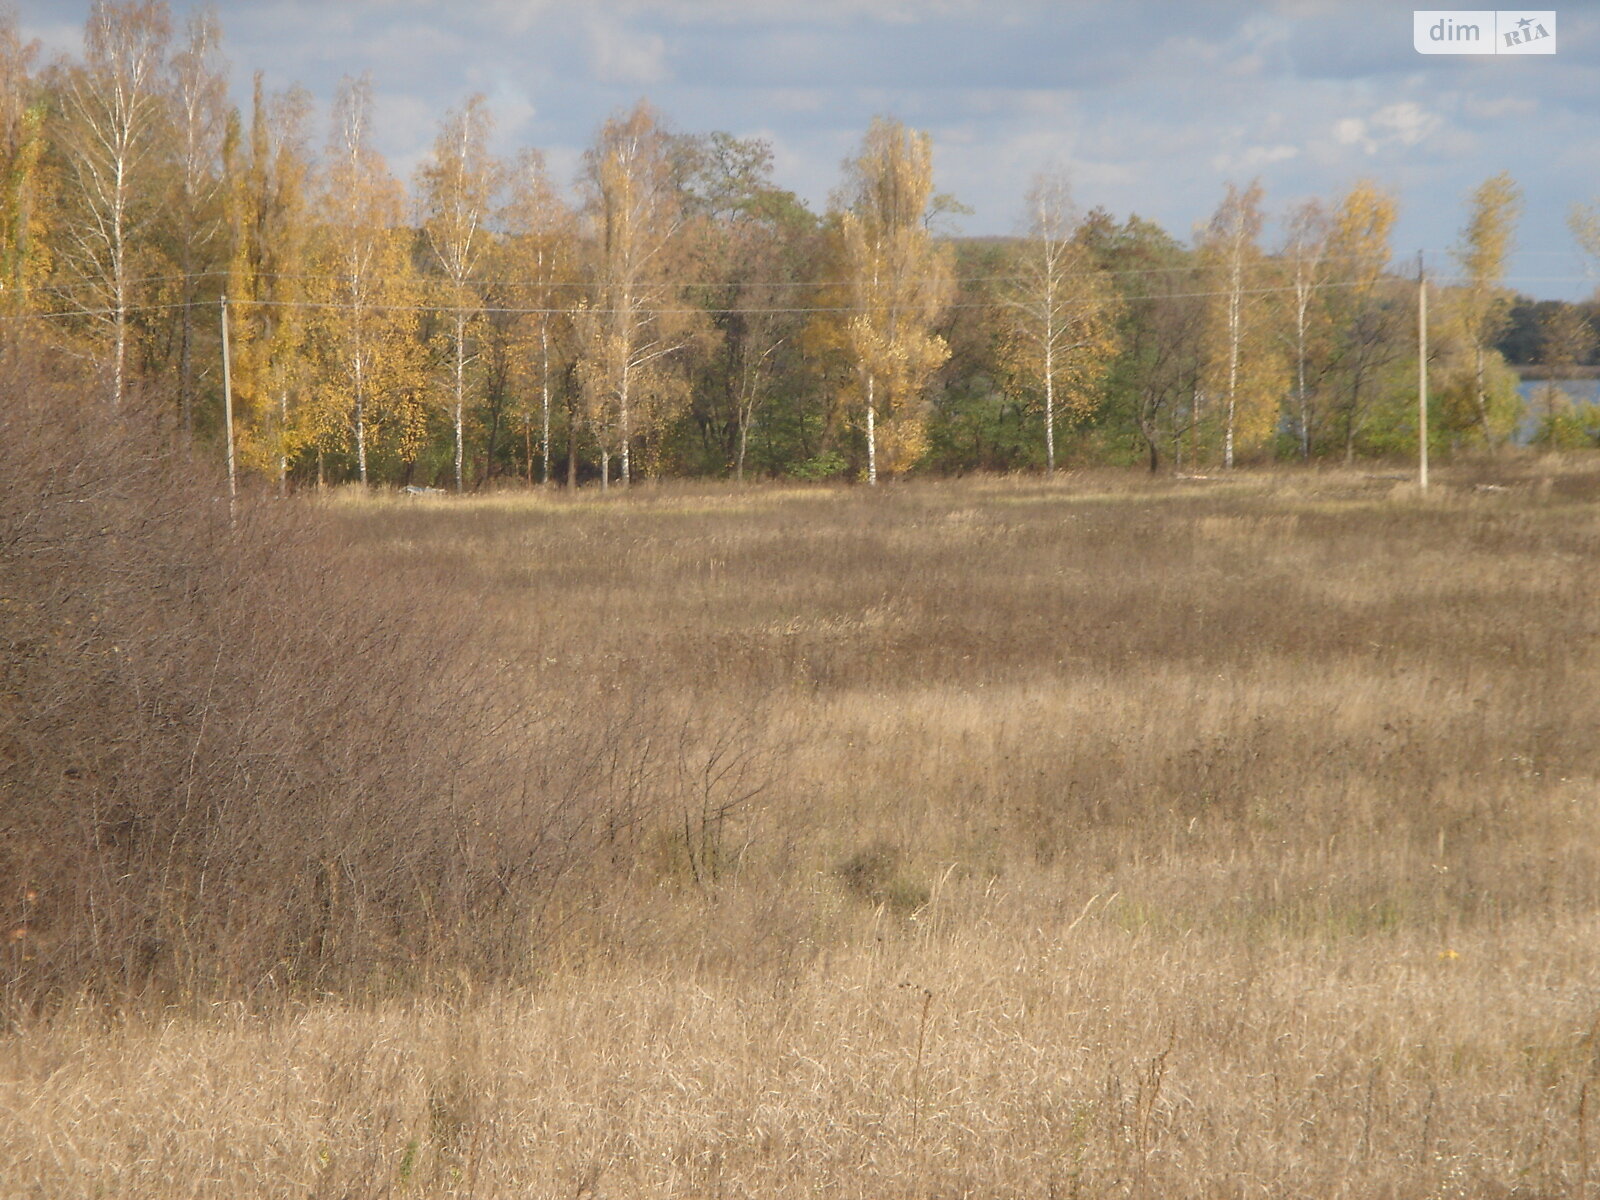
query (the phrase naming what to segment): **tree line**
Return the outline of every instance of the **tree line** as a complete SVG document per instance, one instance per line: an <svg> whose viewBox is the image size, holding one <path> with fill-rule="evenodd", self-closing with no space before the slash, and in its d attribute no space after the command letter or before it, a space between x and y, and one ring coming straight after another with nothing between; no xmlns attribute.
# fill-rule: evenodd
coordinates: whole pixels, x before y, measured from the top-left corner
<svg viewBox="0 0 1600 1200"><path fill-rule="evenodd" d="M321 129L304 89L268 93L257 74L248 113L232 107L218 16L206 9L178 28L162 0L96 1L88 13L81 56L42 65L10 16L0 33L0 352L31 344L94 366L109 411L136 400L163 408L197 445L215 447L221 435L223 321L230 334L235 451L246 469L283 490L302 482L423 483L465 489L503 481L625 484L644 476L890 477L913 471L1055 469L1060 461L1141 463L1190 469L1277 457L1347 459L1416 450L1418 273L1391 266L1398 198L1369 179L1281 214L1282 235L1270 244L1261 185L1233 186L1189 244L1141 217L1077 211L1062 176L1042 173L1025 195L1026 228L1013 238L960 239L945 232L960 203L935 189L931 139L886 116L873 120L822 215L775 182L771 148L759 139L677 132L644 100L600 126L569 189L532 148L507 159L491 153L492 113L480 95L442 116L430 151L407 188L373 145L371 81L346 78ZM1503 445L1526 416L1504 349L1560 370L1593 361L1597 330L1593 306L1518 304L1503 282L1521 198L1515 181L1500 173L1472 192L1450 272L1430 296L1431 438L1439 448ZM1600 443L1600 420L1549 390L1532 436L1561 448ZM1573 210L1573 234L1600 259L1600 204Z"/></svg>

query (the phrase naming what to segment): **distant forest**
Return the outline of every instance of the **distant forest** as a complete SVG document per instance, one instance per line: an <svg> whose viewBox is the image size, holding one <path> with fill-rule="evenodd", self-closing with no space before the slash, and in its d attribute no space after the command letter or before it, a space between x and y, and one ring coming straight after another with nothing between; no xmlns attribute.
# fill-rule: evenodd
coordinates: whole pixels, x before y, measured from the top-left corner
<svg viewBox="0 0 1600 1200"><path fill-rule="evenodd" d="M93 376L84 404L155 406L214 463L222 461L226 408L240 472L265 488L348 482L475 488L507 481L621 484L647 477L879 478L1099 463L1186 470L1276 459L1345 460L1416 452L1419 271L1390 245L1400 199L1372 180L1272 213L1258 183L1228 184L1208 224L1187 240L1143 218L1075 208L1067 179L1045 174L1017 185L1028 228L1013 238L958 238L951 231L963 205L937 188L931 139L889 117L875 118L820 215L774 181L770 146L723 132L681 133L645 102L600 124L575 180L554 180L538 150L491 154L492 111L477 95L440 117L432 150L411 181L399 181L373 145L371 81L348 78L325 115L300 88L268 94L258 74L248 112L232 106L219 18L208 9L177 25L165 3L135 0L91 6L79 58L43 64L10 15L0 25L0 349ZM1448 260L1428 263L1430 438L1440 453L1522 439L1565 450L1600 445L1600 413L1548 387L1528 413L1517 376L1577 374L1598 361L1600 308L1517 297L1503 285L1521 201L1516 181L1501 173L1464 197L1459 238ZM1600 205L1575 205L1573 236L1600 260Z"/></svg>
<svg viewBox="0 0 1600 1200"><path fill-rule="evenodd" d="M1538 301L1526 296L1518 296L1510 306L1506 326L1495 347L1510 365L1522 367L1546 367L1548 355L1554 351L1557 360L1556 369L1568 366L1593 367L1600 365L1600 305L1592 301L1573 305L1559 300ZM1559 330L1565 322L1581 321L1588 333L1579 332L1579 355L1572 365L1560 360L1562 349L1552 338L1552 330Z"/></svg>

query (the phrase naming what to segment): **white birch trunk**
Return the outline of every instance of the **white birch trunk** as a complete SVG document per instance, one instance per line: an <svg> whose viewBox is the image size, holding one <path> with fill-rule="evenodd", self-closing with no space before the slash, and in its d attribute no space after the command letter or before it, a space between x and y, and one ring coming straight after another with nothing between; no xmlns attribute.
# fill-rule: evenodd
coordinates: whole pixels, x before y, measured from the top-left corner
<svg viewBox="0 0 1600 1200"><path fill-rule="evenodd" d="M357 349L354 360L354 427L356 442L359 480L363 487L367 486L368 479L366 441L366 433L364 421L364 363L361 349Z"/></svg>
<svg viewBox="0 0 1600 1200"><path fill-rule="evenodd" d="M1297 275L1297 391L1299 407L1302 460L1309 460L1309 417L1305 378L1306 354L1306 312L1308 301L1308 289Z"/></svg>
<svg viewBox="0 0 1600 1200"><path fill-rule="evenodd" d="M116 197L113 208L112 231L112 263L114 298L114 327L113 400L114 407L120 408L125 397L125 376L127 325L127 293L123 217L123 198L125 194L124 161L119 157L116 166Z"/></svg>
<svg viewBox="0 0 1600 1200"><path fill-rule="evenodd" d="M454 463L456 492L463 493L464 432L464 316L458 308L456 315L455 395L454 418Z"/></svg>
<svg viewBox="0 0 1600 1200"><path fill-rule="evenodd" d="M867 409L866 416L868 451L868 485L877 485L877 461L875 431L875 376L869 373L867 380Z"/></svg>
<svg viewBox="0 0 1600 1200"><path fill-rule="evenodd" d="M631 482L631 438L629 404L629 393L630 373L624 369L619 399L620 447L620 481L626 488Z"/></svg>
<svg viewBox="0 0 1600 1200"><path fill-rule="evenodd" d="M551 398L549 380L548 316L543 316L541 320L541 451L542 460L541 485L548 485L550 469L550 430Z"/></svg>
<svg viewBox="0 0 1600 1200"><path fill-rule="evenodd" d="M1047 472L1051 474L1055 472L1054 389L1053 366L1053 350L1052 339L1047 339L1045 350L1046 433L1047 463Z"/></svg>
<svg viewBox="0 0 1600 1200"><path fill-rule="evenodd" d="M278 416L279 421L278 438L278 493L280 498L286 497L287 463L286 444L288 424L287 415L288 406L286 389L279 389Z"/></svg>
<svg viewBox="0 0 1600 1200"><path fill-rule="evenodd" d="M1233 263L1229 299L1229 373L1224 455L1224 468L1232 469L1234 462L1234 444L1237 382L1241 339L1242 266L1236 244Z"/></svg>

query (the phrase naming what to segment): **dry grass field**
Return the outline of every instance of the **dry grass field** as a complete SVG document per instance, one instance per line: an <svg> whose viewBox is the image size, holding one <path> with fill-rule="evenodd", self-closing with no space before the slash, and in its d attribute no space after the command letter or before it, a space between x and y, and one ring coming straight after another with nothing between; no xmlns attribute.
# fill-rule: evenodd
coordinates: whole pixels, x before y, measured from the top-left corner
<svg viewBox="0 0 1600 1200"><path fill-rule="evenodd" d="M777 1198L1588 1197L1600 1191L1600 470L1576 458L1457 469L1425 498L1399 479L1336 471L1157 481L1114 473L853 488L646 486L630 493L452 498L330 497L325 513L384 590L441 598L478 628L473 669L506 709L587 733L619 821L602 844L603 865L553 889L523 972L503 984L442 971L388 990L108 1011L85 1003L19 1022L0 1039L0 1197L638 1197Z"/></svg>

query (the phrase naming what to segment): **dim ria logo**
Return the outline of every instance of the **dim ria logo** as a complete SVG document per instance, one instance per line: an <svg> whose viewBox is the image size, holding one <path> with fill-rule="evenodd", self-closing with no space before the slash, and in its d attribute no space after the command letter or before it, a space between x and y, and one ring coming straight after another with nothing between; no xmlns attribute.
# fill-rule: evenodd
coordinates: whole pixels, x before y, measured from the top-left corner
<svg viewBox="0 0 1600 1200"><path fill-rule="evenodd" d="M1414 45L1417 52L1425 54L1554 54L1556 50L1556 15L1555 11L1414 10Z"/></svg>

